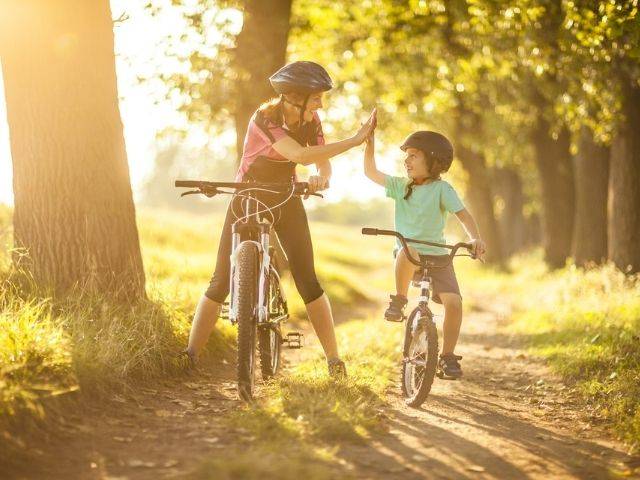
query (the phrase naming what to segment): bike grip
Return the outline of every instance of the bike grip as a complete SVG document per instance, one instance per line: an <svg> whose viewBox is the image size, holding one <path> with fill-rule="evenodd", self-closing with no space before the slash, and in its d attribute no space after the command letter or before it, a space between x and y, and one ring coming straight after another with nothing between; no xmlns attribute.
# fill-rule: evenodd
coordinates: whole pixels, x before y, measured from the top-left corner
<svg viewBox="0 0 640 480"><path fill-rule="evenodd" d="M363 235L378 235L378 229L374 228L364 227L361 232L362 232Z"/></svg>
<svg viewBox="0 0 640 480"><path fill-rule="evenodd" d="M199 182L190 180L177 180L173 183L175 187L189 187L194 188L192 187L197 187Z"/></svg>

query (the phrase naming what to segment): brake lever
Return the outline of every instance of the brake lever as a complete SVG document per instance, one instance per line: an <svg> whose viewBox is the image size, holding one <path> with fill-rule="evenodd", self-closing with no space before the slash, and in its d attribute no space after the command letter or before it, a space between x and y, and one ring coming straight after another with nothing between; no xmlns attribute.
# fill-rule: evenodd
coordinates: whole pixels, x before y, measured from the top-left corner
<svg viewBox="0 0 640 480"><path fill-rule="evenodd" d="M193 191L188 191L184 192L179 196L183 197L189 195L195 194L199 194L203 192L200 190L191 190Z"/></svg>

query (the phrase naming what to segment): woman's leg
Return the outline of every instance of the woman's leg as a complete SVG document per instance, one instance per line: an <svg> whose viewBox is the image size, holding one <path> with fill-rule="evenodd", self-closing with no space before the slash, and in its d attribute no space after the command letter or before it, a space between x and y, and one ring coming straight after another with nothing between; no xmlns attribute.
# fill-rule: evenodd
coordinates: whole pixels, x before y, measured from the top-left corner
<svg viewBox="0 0 640 480"><path fill-rule="evenodd" d="M462 301L461 296L456 293L438 293L444 307L445 312L443 328L443 344L442 355L453 354L457 343L462 321Z"/></svg>
<svg viewBox="0 0 640 480"><path fill-rule="evenodd" d="M328 360L339 358L338 350L330 301L324 292L320 297L306 304L306 310L310 320L322 346Z"/></svg>
<svg viewBox="0 0 640 480"><path fill-rule="evenodd" d="M192 358L196 359L204 346L213 330L221 309L221 304L203 295L199 301L194 315L188 343L187 351Z"/></svg>
<svg viewBox="0 0 640 480"><path fill-rule="evenodd" d="M292 275L297 288L305 303L308 315L328 360L339 358L331 307L329 300L318 282L315 271L312 243L305 211L300 198L294 198L282 207L280 218L274 227L284 250L287 255Z"/></svg>
<svg viewBox="0 0 640 480"><path fill-rule="evenodd" d="M220 239L215 269L208 288L206 292L198 302L192 323L187 351L191 358L196 360L207 341L214 327L221 310L221 306L229 292L230 263L231 243L231 226L234 216L229 206Z"/></svg>

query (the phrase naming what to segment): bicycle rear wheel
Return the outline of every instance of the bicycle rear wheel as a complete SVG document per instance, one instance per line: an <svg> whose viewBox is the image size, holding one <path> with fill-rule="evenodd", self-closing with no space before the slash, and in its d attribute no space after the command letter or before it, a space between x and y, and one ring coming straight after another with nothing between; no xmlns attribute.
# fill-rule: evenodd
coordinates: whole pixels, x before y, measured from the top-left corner
<svg viewBox="0 0 640 480"><path fill-rule="evenodd" d="M279 369L280 365L282 338L280 327L280 320L276 323L270 323L259 328L259 343L260 359L262 378L266 380L276 375ZM280 317L286 314L286 308L281 289L279 278L275 271L271 269L270 273L268 297L267 295L269 317Z"/></svg>
<svg viewBox="0 0 640 480"><path fill-rule="evenodd" d="M236 264L234 275L234 294L236 298L236 316L238 327L237 371L238 375L238 392L240 397L248 402L252 399L255 383L255 371L256 333L257 327L256 310L258 286L258 267L259 253L256 243L246 241L240 244L237 251Z"/></svg>
<svg viewBox="0 0 640 480"><path fill-rule="evenodd" d="M418 407L425 401L431 389L436 371L438 352L438 340L436 326L430 316L423 317L419 308L415 308L410 315L406 323L403 353L404 355L401 371L401 384L406 404L412 407Z"/></svg>

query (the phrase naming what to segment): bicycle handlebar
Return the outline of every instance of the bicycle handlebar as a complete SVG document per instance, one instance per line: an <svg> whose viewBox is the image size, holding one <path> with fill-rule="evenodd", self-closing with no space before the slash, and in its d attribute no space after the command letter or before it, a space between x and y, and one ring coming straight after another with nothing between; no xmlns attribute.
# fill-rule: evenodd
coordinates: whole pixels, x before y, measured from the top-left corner
<svg viewBox="0 0 640 480"><path fill-rule="evenodd" d="M425 267L424 263L418 259L415 259L408 248L408 243L414 243L450 249L449 262L452 262L457 250L461 248L465 248L470 251L471 251L473 247L470 243L459 242L454 245L450 245L414 239L406 238L398 232L390 230L382 230L374 228L366 227L362 229L362 235L371 235L375 236L380 235L389 236L393 236L399 239L403 247L410 262L419 267ZM447 266L448 264L442 266Z"/></svg>
<svg viewBox="0 0 640 480"><path fill-rule="evenodd" d="M256 188L276 190L286 194L292 187L294 195L311 195L323 198L322 194L316 193L308 193L309 186L308 182L274 183L246 182L215 182L195 180L175 180L175 187L182 188L196 188L197 190L183 193L182 196L189 194L204 194L208 196L212 196L222 193L232 193L218 190L220 188L230 188L238 190Z"/></svg>

